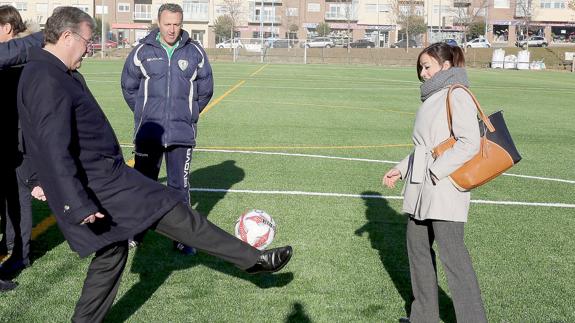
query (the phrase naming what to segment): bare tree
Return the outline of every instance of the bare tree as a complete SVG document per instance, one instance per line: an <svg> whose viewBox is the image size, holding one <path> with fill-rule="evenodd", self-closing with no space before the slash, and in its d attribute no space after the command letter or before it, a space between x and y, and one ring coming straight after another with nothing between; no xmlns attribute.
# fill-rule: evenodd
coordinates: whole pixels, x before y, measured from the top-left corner
<svg viewBox="0 0 575 323"><path fill-rule="evenodd" d="M423 15L423 10L424 2L421 0L393 0L391 5L394 15L395 22L400 28L400 33L405 34L406 42L406 51L409 52L409 43L410 37L421 35L427 31L427 26L425 23Z"/></svg>
<svg viewBox="0 0 575 323"><path fill-rule="evenodd" d="M521 29L524 33L525 45L527 51L529 46L528 42L529 36L529 32L532 20L532 0L516 0L515 17L522 21Z"/></svg>
<svg viewBox="0 0 575 323"><path fill-rule="evenodd" d="M454 25L462 27L463 31L463 41L467 41L467 36L470 32L470 27L477 24L481 19L486 25L487 21L487 12L489 5L489 0L481 0L478 6L470 6L471 2L468 0L455 0L453 12L454 16ZM487 29L483 30L486 34Z"/></svg>
<svg viewBox="0 0 575 323"><path fill-rule="evenodd" d="M233 39L236 28L239 24L241 17L243 13L242 8L242 0L223 0L223 9L225 14L229 16L232 24L232 27L230 33L230 39Z"/></svg>

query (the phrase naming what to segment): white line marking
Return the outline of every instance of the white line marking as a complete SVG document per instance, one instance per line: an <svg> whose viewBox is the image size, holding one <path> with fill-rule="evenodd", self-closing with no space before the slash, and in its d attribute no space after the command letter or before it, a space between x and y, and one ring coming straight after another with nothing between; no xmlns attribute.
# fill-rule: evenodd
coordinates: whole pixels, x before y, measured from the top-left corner
<svg viewBox="0 0 575 323"><path fill-rule="evenodd" d="M566 183L575 184L575 181L571 180L560 179L543 177L532 176L515 174L505 173L503 173L503 175L517 177L533 179L545 180L550 181L564 182Z"/></svg>
<svg viewBox="0 0 575 323"><path fill-rule="evenodd" d="M384 199L403 200L402 196L365 195L359 194L332 193L316 192L292 191L283 191L273 190L269 191L255 190L225 189L204 188L190 188L190 191L195 192L231 193L263 194L276 195L290 195L313 196L338 197L363 198L376 199ZM529 206L557 207L562 208L575 208L575 204L555 203L524 202L514 201L501 201L479 200L471 200L471 203L480 204L508 205Z"/></svg>
<svg viewBox="0 0 575 323"><path fill-rule="evenodd" d="M358 161L367 162L382 163L395 164L398 162L392 161L380 160L357 158L340 157L332 156L318 155L310 154L290 153L272 152L250 151L244 151L242 150L238 151L234 150L212 149L202 149L196 149L196 151L212 152L233 153L253 154L268 155L294 156L299 157L306 157L317 158L332 159L341 160Z"/></svg>
<svg viewBox="0 0 575 323"><path fill-rule="evenodd" d="M376 163L393 164L397 164L397 161L381 160L358 158L339 157L322 155L306 154L292 153L270 152L239 150L206 149L201 148L197 148L196 151L211 152L232 153L249 154L272 155L289 156L302 157L319 158L340 160L344 160L366 162ZM504 173L501 175L508 176L517 177L530 179L534 179L546 181L550 181L561 182L571 184L575 184L575 180L568 180L564 179L543 177L524 175L508 173ZM121 147L126 148L133 148L133 145L122 144Z"/></svg>

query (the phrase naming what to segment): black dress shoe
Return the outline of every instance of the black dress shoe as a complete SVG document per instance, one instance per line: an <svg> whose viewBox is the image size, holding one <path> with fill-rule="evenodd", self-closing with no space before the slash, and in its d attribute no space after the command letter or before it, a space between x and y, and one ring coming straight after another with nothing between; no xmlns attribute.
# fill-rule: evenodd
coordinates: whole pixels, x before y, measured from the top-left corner
<svg viewBox="0 0 575 323"><path fill-rule="evenodd" d="M403 317L399 319L399 323L410 323L410 321L408 317Z"/></svg>
<svg viewBox="0 0 575 323"><path fill-rule="evenodd" d="M256 264L245 270L251 274L267 272L275 272L280 270L288 263L291 258L293 251L291 246L286 246L284 247L276 248L264 251L257 260Z"/></svg>
<svg viewBox="0 0 575 323"><path fill-rule="evenodd" d="M17 285L18 284L11 281L0 280L0 292L8 291L13 289L16 288Z"/></svg>

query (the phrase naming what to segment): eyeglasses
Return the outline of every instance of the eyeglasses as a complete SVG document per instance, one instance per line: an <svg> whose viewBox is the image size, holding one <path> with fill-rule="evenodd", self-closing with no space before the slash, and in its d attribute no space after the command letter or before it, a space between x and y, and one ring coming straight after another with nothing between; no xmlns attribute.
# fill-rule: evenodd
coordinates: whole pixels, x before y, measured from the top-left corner
<svg viewBox="0 0 575 323"><path fill-rule="evenodd" d="M88 48L92 46L93 44L93 40L84 38L83 36L76 32L72 31L70 32L78 36L85 42L85 46Z"/></svg>

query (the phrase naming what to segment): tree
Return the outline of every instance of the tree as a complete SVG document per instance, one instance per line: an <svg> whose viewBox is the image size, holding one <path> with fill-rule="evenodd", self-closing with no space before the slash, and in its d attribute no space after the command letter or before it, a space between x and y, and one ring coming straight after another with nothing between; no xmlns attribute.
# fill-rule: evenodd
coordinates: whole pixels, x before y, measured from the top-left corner
<svg viewBox="0 0 575 323"><path fill-rule="evenodd" d="M404 35L408 45L409 43L409 39L413 39L427 31L427 27L423 15L423 1L419 0L394 0L392 4L396 24L400 26L400 34ZM410 46L406 46L406 50L407 52Z"/></svg>
<svg viewBox="0 0 575 323"><path fill-rule="evenodd" d="M325 22L321 22L317 25L316 30L318 36L328 36L331 30L330 26Z"/></svg>
<svg viewBox="0 0 575 323"><path fill-rule="evenodd" d="M216 42L220 41L224 39L227 39L233 31L234 25L233 19L228 15L223 15L218 17L217 17L214 23L213 29L216 36Z"/></svg>
<svg viewBox="0 0 575 323"><path fill-rule="evenodd" d="M223 6L222 8L231 21L231 28L229 32L230 39L233 39L236 27L238 26L242 15L242 0L223 0Z"/></svg>
<svg viewBox="0 0 575 323"><path fill-rule="evenodd" d="M463 41L467 40L469 34L472 37L478 37L485 34L487 31L485 27L487 16L487 12L489 5L489 0L482 0L480 4L476 7L471 7L469 2L461 1L457 3L460 4L454 8L454 24L457 26L462 27L463 33Z"/></svg>
<svg viewBox="0 0 575 323"><path fill-rule="evenodd" d="M478 18L468 24L467 28L467 34L471 35L472 38L475 38L485 34L486 32L485 26L485 22ZM463 38L466 39L468 38Z"/></svg>

